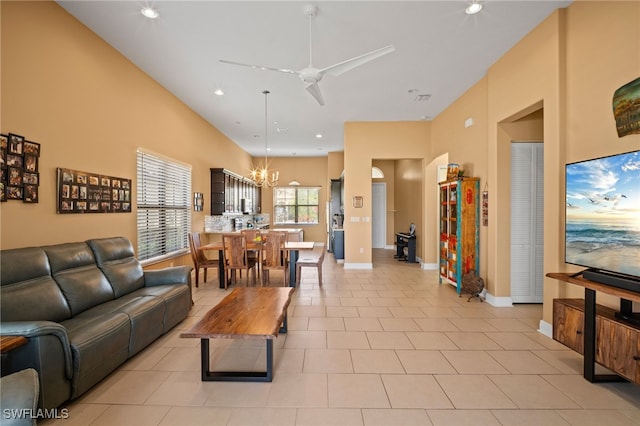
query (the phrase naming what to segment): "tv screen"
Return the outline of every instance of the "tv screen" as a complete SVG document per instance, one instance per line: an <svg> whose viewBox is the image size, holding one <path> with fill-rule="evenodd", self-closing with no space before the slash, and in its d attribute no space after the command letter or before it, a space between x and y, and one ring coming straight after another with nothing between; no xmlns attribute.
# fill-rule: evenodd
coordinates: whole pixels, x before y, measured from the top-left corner
<svg viewBox="0 0 640 426"><path fill-rule="evenodd" d="M616 155L567 164L566 169L566 217L565 262L589 268L640 277L640 150Z"/></svg>

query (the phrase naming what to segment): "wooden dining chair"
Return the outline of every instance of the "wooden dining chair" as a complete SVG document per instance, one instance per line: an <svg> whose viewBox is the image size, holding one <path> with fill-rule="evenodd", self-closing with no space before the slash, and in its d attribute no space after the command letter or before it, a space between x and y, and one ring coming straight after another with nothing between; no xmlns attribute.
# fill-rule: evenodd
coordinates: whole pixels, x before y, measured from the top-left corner
<svg viewBox="0 0 640 426"><path fill-rule="evenodd" d="M247 286L249 286L249 272L253 270L253 283L256 284L256 269L257 263L255 258L249 258L246 245L247 246L245 237L240 234L223 234L223 252L225 267L225 288L226 290L230 277L234 283L235 282L236 270L247 270Z"/></svg>
<svg viewBox="0 0 640 426"><path fill-rule="evenodd" d="M218 259L209 259L201 249L200 251L201 244L200 233L189 233L188 235L192 260L194 264L195 274L195 286L199 287L199 282L200 268L204 269L204 282L207 282L207 272L208 268L218 268Z"/></svg>
<svg viewBox="0 0 640 426"><path fill-rule="evenodd" d="M317 268L319 283L321 287L323 283L322 274L322 266L326 250L323 243L315 243L313 251L306 251L297 259L296 266L296 285L300 284L301 275L301 271L302 267L313 267Z"/></svg>
<svg viewBox="0 0 640 426"><path fill-rule="evenodd" d="M283 270L283 283L286 288L287 284L287 272L289 264L286 254L285 249L286 234L278 232L269 232L266 236L263 245L262 274L262 279L263 285L270 285L270 277L269 272L272 270Z"/></svg>
<svg viewBox="0 0 640 426"><path fill-rule="evenodd" d="M260 275L261 273L260 269L261 261L261 249L259 248L256 250L248 250L248 258L252 258L256 261L257 275L258 279L260 279ZM254 228L255 229L245 229L241 230L241 234L246 238L247 243L256 241L257 237L261 235L259 230Z"/></svg>

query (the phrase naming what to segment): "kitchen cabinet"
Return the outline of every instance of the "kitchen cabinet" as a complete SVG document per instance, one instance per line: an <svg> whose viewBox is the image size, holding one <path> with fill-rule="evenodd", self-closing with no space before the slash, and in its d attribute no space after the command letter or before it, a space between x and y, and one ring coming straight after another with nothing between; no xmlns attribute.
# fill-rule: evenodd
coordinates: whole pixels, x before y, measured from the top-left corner
<svg viewBox="0 0 640 426"><path fill-rule="evenodd" d="M211 215L220 215L224 213L247 213L249 214L260 213L261 191L260 187L257 187L254 182L249 179L222 168L211 168ZM243 206L247 206L247 211L243 211ZM245 201L250 199L250 202Z"/></svg>

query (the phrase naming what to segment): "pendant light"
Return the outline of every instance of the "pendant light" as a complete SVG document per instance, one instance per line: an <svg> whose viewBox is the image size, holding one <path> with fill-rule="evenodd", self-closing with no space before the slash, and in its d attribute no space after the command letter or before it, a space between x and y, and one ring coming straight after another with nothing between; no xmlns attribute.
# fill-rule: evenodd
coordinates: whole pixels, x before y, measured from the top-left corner
<svg viewBox="0 0 640 426"><path fill-rule="evenodd" d="M264 134L265 144L265 151L264 164L260 164L251 170L250 178L253 180L257 187L271 187L276 186L279 178L279 172L267 169L269 165L268 160L268 105L267 100L269 92L268 90L264 90L263 92L265 100L265 130Z"/></svg>

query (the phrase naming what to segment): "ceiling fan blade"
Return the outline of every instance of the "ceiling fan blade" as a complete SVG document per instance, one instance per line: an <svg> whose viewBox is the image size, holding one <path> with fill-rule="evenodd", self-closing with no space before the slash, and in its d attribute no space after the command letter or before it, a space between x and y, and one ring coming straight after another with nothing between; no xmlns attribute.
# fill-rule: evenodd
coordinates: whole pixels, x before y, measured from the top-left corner
<svg viewBox="0 0 640 426"><path fill-rule="evenodd" d="M319 87L317 83L312 83L314 84L309 84L306 88L306 89L316 100L320 105L324 105L324 101Z"/></svg>
<svg viewBox="0 0 640 426"><path fill-rule="evenodd" d="M353 58L343 61L320 70L321 75L322 74L328 73L334 76L340 75L350 70L394 51L395 47L392 45L384 47Z"/></svg>
<svg viewBox="0 0 640 426"><path fill-rule="evenodd" d="M298 74L298 72L294 70L281 68L275 68L257 65L247 64L232 61L224 60L220 59L219 61L223 63L248 67L256 69L271 71L286 73L293 74Z"/></svg>

